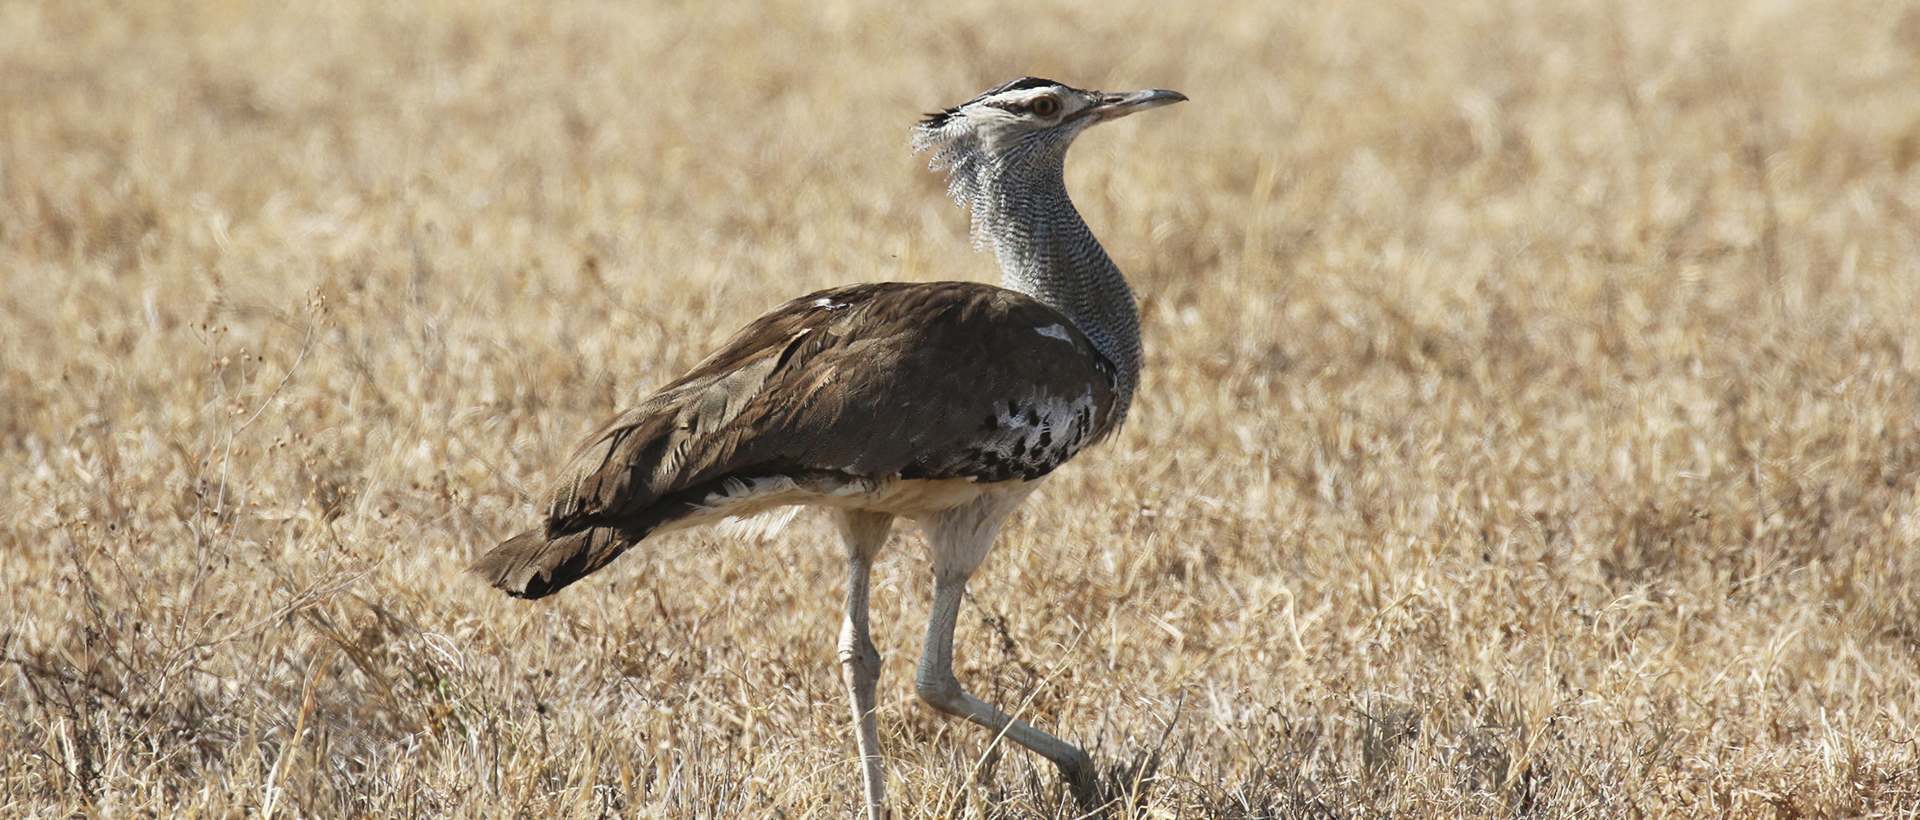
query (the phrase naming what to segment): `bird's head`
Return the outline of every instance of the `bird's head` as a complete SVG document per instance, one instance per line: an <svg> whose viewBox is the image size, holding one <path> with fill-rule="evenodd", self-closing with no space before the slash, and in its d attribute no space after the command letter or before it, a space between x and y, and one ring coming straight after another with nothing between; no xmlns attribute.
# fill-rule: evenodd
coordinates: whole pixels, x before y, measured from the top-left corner
<svg viewBox="0 0 1920 820"><path fill-rule="evenodd" d="M1010 171L1058 169L1071 142L1089 126L1188 98L1176 91L1153 89L1120 94L1078 89L1050 80L1027 77L998 86L963 104L930 115L913 129L914 151L933 151L929 167L949 170L949 193L964 204L977 198L990 183Z"/></svg>

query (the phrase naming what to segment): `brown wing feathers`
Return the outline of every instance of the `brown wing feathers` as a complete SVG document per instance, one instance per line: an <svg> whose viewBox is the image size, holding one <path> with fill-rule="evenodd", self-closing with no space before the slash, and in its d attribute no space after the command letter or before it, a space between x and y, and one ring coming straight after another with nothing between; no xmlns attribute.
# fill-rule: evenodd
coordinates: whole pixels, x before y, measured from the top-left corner
<svg viewBox="0 0 1920 820"><path fill-rule="evenodd" d="M1039 477L1103 434L1113 401L1111 370L1066 318L1029 297L985 284L951 283L877 283L823 291L794 300L750 324L707 360L589 438L556 480L546 525L494 547L472 569L509 594L539 598L589 574L659 527L694 511L726 481L796 474L838 474L850 479L965 477L984 482Z"/></svg>

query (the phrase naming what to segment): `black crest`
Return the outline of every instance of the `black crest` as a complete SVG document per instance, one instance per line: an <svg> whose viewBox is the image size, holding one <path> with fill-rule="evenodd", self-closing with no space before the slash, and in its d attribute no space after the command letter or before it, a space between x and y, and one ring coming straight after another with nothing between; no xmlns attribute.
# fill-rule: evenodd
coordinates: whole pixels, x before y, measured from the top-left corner
<svg viewBox="0 0 1920 820"><path fill-rule="evenodd" d="M920 124L920 128L937 129L943 127L951 116L961 109L992 96L1011 91L1048 87L1066 87L1061 83L1049 79L1033 77L1023 77L996 87L964 103L935 113L930 113Z"/></svg>

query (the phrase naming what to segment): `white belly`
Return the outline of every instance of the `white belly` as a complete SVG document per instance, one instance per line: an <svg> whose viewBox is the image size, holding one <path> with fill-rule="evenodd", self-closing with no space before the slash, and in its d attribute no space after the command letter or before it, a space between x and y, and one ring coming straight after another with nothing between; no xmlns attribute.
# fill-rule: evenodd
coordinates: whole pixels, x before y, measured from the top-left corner
<svg viewBox="0 0 1920 820"><path fill-rule="evenodd" d="M858 479L800 482L784 475L747 481L729 481L725 489L708 496L701 512L683 517L655 532L668 532L713 524L725 519L752 517L790 506L817 506L880 512L922 522L990 496L1007 501L1009 509L1034 491L1045 478L979 484L967 479Z"/></svg>

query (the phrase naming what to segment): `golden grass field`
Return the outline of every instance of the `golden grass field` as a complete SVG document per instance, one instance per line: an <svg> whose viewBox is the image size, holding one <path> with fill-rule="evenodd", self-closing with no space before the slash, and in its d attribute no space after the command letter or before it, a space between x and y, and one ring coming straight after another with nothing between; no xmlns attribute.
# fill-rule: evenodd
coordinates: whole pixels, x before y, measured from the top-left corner
<svg viewBox="0 0 1920 820"><path fill-rule="evenodd" d="M548 602L510 601L462 572L471 554L535 522L548 478L583 435L778 302L830 284L997 277L906 132L921 114L1027 73L1106 90L1171 87L1192 101L1092 130L1069 157L1069 189L1141 296L1148 357L1142 392L1124 433L1060 471L1016 519L979 575L956 642L962 682L1117 767L1155 772L1116 817L1920 817L1920 5L1870 0L1656 2L952 2L913 9L868 2L19 2L0 14L0 817L849 817L859 804L857 772L835 647L845 575L838 540L820 517L663 537ZM876 571L874 627L886 664L879 717L898 817L1073 817L1049 765L918 705L911 685L931 584L919 535L898 536Z"/></svg>

